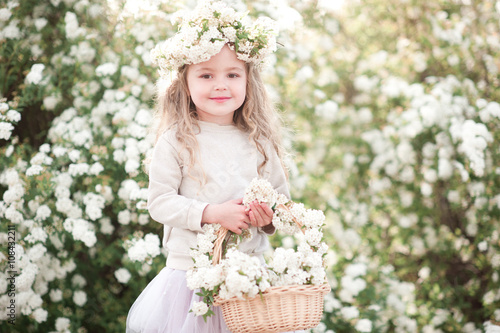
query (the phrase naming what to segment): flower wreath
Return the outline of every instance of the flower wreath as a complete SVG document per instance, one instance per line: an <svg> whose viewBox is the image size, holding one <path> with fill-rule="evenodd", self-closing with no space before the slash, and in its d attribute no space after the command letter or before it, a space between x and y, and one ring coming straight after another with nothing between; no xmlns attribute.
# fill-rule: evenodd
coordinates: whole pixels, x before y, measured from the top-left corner
<svg viewBox="0 0 500 333"><path fill-rule="evenodd" d="M200 2L192 12L179 11L173 21L179 22L179 30L174 36L159 44L151 52L151 58L154 64L159 65L160 76L165 76L170 72L175 71L184 65L201 63L208 60L219 52L226 43L230 48L236 52L238 59L255 64L260 70L265 63L265 58L276 50L276 37L278 29L274 21L267 17L260 17L251 25L247 16L248 12L240 14L221 1L205 0Z"/></svg>
<svg viewBox="0 0 500 333"><path fill-rule="evenodd" d="M211 308L216 295L222 299L253 297L264 292L269 288L290 285L304 285L309 284L320 285L326 283L325 258L328 247L323 240L322 226L324 225L325 216L321 210L306 209L303 204L291 201L282 194L278 194L267 180L255 178L246 189L243 201L244 206L255 200L268 205L274 209L273 222L276 229L289 234L294 234L300 230L305 235L296 252L292 249L276 248L272 257L264 267L258 258L239 251L236 247L242 238L251 237L250 230L245 230L246 234L240 237L217 224L207 224L203 226L204 233L197 234L197 247L190 251L195 265L187 273L187 285L192 290L201 290L196 294L202 297L202 301L193 303L191 310L196 316L203 315L204 319L214 314ZM225 254L217 250L225 248ZM216 242L224 242L222 247Z"/></svg>

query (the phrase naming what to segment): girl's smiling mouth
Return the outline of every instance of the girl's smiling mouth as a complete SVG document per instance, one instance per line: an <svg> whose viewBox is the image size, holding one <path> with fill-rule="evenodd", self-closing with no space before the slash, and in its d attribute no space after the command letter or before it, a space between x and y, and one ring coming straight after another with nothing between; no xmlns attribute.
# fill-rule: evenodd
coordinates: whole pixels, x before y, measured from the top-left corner
<svg viewBox="0 0 500 333"><path fill-rule="evenodd" d="M213 98L209 98L212 100L219 103L222 103L230 99L230 97L211 97Z"/></svg>

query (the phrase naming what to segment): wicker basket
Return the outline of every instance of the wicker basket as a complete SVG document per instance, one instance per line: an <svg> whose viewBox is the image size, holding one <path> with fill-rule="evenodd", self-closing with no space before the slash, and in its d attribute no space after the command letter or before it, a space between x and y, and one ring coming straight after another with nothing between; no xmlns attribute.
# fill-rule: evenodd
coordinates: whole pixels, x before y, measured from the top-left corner
<svg viewBox="0 0 500 333"><path fill-rule="evenodd" d="M280 287L271 287L261 294L251 298L240 299L235 297L226 300L216 296L213 305L220 306L226 323L232 333L273 333L300 330L317 327L323 314L324 297L331 289L327 282L321 285L292 285ZM224 228L220 228L215 242L212 262L215 266L221 261L224 241L229 231ZM294 219L295 223L301 228L300 223Z"/></svg>
<svg viewBox="0 0 500 333"><path fill-rule="evenodd" d="M322 317L323 309L324 295L330 291L330 287L327 283L322 285L298 285L279 287L271 287L261 296L245 299L239 299L235 297L226 300L216 297L214 305L220 306L226 323L231 332L236 333L253 333L276 332L284 332L312 328L318 325Z"/></svg>

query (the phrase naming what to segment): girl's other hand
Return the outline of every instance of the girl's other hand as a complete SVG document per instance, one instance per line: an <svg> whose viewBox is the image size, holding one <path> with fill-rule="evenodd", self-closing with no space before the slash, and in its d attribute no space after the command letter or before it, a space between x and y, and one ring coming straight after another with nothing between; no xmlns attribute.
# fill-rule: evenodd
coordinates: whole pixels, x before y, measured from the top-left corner
<svg viewBox="0 0 500 333"><path fill-rule="evenodd" d="M243 229L248 229L250 224L250 219L246 213L245 208L242 204L242 198L232 200L219 204L209 204L205 209L202 216L202 223L218 223L225 228L239 235Z"/></svg>
<svg viewBox="0 0 500 333"><path fill-rule="evenodd" d="M257 227L263 228L271 224L272 222L274 211L265 203L261 203L254 201L249 204L249 208L248 215L249 216L251 225Z"/></svg>

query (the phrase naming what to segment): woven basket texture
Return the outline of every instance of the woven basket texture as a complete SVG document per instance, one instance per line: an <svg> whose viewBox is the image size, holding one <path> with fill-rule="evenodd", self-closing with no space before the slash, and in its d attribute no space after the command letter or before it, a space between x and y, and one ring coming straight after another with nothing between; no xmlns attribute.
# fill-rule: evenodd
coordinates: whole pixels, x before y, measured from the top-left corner
<svg viewBox="0 0 500 333"><path fill-rule="evenodd" d="M245 299L240 299L235 297L225 300L216 297L214 305L220 306L226 323L229 329L234 333L244 333L285 332L306 329L316 327L319 323L322 317L323 309L324 295L330 291L330 287L327 283L322 285L298 285L279 287L272 287L265 291L262 296L258 295L256 297Z"/></svg>

